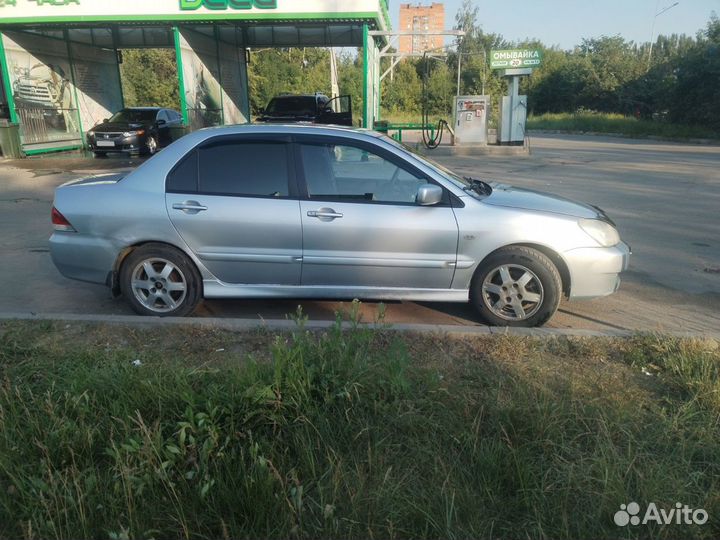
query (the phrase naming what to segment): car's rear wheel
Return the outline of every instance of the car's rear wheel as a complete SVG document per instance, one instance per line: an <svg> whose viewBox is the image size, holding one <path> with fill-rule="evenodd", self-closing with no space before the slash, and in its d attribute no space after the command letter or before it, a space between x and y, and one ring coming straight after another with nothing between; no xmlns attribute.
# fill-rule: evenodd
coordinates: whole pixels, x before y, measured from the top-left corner
<svg viewBox="0 0 720 540"><path fill-rule="evenodd" d="M120 273L120 284L122 293L133 309L139 314L165 317L170 316L185 316L193 312L202 296L202 281L196 268L186 255L174 248L161 244L146 244L133 251L124 261Z"/></svg>
<svg viewBox="0 0 720 540"><path fill-rule="evenodd" d="M471 300L483 319L492 326L504 326L531 327L543 325L554 315L559 305L562 292L562 281L557 268L549 258L539 251L531 248L519 246L511 246L496 251L481 263L476 272L471 285Z"/></svg>

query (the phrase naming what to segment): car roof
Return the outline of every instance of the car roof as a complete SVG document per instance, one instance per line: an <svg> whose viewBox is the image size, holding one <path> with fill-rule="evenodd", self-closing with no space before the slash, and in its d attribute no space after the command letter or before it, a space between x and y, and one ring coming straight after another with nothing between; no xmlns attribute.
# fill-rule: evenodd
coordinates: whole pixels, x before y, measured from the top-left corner
<svg viewBox="0 0 720 540"><path fill-rule="evenodd" d="M301 97L310 98L327 97L326 95L319 93L317 94L281 94L273 97L272 99L279 99L294 98Z"/></svg>
<svg viewBox="0 0 720 540"><path fill-rule="evenodd" d="M324 135L341 135L381 137L383 134L377 132L366 128L361 128L328 124L319 125L307 122L309 123L290 123L286 124L278 123L238 124L234 125L210 127L201 129L191 133L189 136L197 135L200 138L204 139L216 136L225 135L257 133L272 134L287 134L291 135L294 133L301 134Z"/></svg>

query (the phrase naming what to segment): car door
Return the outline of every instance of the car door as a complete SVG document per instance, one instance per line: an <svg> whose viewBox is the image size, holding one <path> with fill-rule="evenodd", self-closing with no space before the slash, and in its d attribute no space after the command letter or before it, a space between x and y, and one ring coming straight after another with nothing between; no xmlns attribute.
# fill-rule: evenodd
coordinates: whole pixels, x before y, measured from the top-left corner
<svg viewBox="0 0 720 540"><path fill-rule="evenodd" d="M172 126L179 125L181 122L181 115L175 111L173 110L166 110L166 113L169 119L169 125Z"/></svg>
<svg viewBox="0 0 720 540"><path fill-rule="evenodd" d="M450 194L446 192L443 202L433 206L420 206L415 201L418 188L432 181L396 155L373 144L346 139L311 137L299 139L295 147L305 200L301 200L301 217L303 225L303 267L301 284L308 285L445 289L450 288L454 273L458 240L458 227L450 202Z"/></svg>
<svg viewBox="0 0 720 540"><path fill-rule="evenodd" d="M298 285L300 280L302 249L302 231L292 158L288 141L275 137L252 138L239 136L213 138L187 155L169 174L166 186L166 205L171 221L183 239L210 272L223 282L234 284L269 284Z"/></svg>
<svg viewBox="0 0 720 540"><path fill-rule="evenodd" d="M319 117L318 123L351 126L353 125L352 110L352 103L350 95L342 95L334 98L330 100L323 106L323 110Z"/></svg>
<svg viewBox="0 0 720 540"><path fill-rule="evenodd" d="M158 111L155 124L157 128L158 134L158 141L160 146L166 146L171 143L170 132L170 118L167 112L163 109Z"/></svg>

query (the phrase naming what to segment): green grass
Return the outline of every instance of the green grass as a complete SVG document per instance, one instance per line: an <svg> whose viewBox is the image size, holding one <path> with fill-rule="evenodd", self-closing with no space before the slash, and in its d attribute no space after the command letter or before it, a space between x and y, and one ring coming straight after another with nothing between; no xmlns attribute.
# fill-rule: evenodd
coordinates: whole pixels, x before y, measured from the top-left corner
<svg viewBox="0 0 720 540"><path fill-rule="evenodd" d="M587 133L585 132L619 134L631 137L639 137L654 136L671 139L686 139L697 138L720 139L720 134L710 129L702 127L673 124L664 122L644 120L617 114L586 112L582 113L550 113L529 117L527 123L527 130L545 130Z"/></svg>
<svg viewBox="0 0 720 540"><path fill-rule="evenodd" d="M422 115L420 112L416 113L400 111L382 111L380 120L392 123L421 123L422 119ZM443 119L451 123L452 123L452 113L446 114L430 114L428 119L431 124L436 125L439 119Z"/></svg>
<svg viewBox="0 0 720 540"><path fill-rule="evenodd" d="M537 339L502 336L466 338L396 334L359 327L309 333L300 322L293 334L237 333L188 328L146 330L115 326L15 322L0 324L0 538L600 538L717 538L720 533L720 353L715 342L646 336L629 339ZM711 519L705 526L642 526L620 529L611 521L620 504L632 501L670 508L676 501L707 510Z"/></svg>

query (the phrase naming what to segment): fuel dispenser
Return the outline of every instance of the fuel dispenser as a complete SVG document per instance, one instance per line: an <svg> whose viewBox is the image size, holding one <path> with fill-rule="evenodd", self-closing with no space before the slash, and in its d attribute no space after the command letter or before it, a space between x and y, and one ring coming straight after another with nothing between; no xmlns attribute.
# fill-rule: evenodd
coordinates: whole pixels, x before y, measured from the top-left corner
<svg viewBox="0 0 720 540"><path fill-rule="evenodd" d="M455 140L456 145L487 145L487 122L490 111L490 96L478 95L472 96L456 96L454 103L454 112L455 124L454 128Z"/></svg>
<svg viewBox="0 0 720 540"><path fill-rule="evenodd" d="M520 145L524 144L527 115L527 95L519 95L519 85L520 77L530 75L533 69L528 68L510 68L500 72L501 76L508 78L508 95L502 97L500 105L500 119L498 127L498 143L506 145Z"/></svg>

